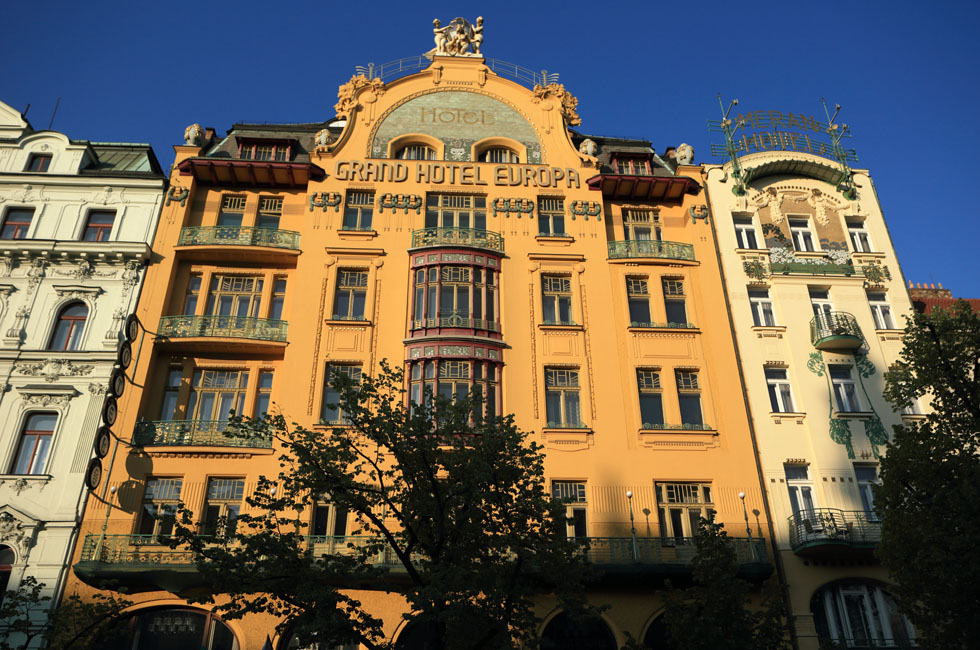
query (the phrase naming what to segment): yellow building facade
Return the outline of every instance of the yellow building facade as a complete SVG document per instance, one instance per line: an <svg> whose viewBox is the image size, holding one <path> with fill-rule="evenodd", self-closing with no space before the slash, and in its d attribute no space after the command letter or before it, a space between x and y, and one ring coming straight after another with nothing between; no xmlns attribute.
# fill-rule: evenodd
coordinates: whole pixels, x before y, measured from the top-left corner
<svg viewBox="0 0 980 650"><path fill-rule="evenodd" d="M317 124L235 125L224 138L190 126L177 156L137 314L145 327L115 430L125 440L107 473L109 490L91 495L74 563L74 590L112 578L128 588L136 604L128 614L131 649L192 642L217 650L297 647L275 633L276 619L258 616L223 622L181 598L195 583L191 558L159 544L166 508L182 500L205 520L241 511L259 476L279 472L274 447L229 447L221 432L228 410L253 416L271 410L330 436L328 373L375 373L382 358L405 367L408 394L416 400L426 386L449 396L478 383L499 413L514 413L517 424L546 449L546 470L553 494L570 500L569 535L593 537L592 558L610 576L590 591L590 599L608 606L597 647L619 648L629 635L655 647L661 635L662 580L688 570L697 517L714 514L736 541L742 575L759 582L773 572L766 542L769 526L700 169L683 147L657 154L649 142L587 136L577 131L576 98L544 77L523 86L488 58L437 54L421 70L398 78L356 76L340 88L335 120ZM403 602L394 595L366 590L357 597L384 618L388 639L401 638ZM343 537L351 530L342 512L311 513L312 535ZM558 613L542 602L542 634L560 635Z"/></svg>
<svg viewBox="0 0 980 650"><path fill-rule="evenodd" d="M915 636L890 593L888 571L875 559L874 550L880 537L880 523L874 511L872 487L878 480L878 460L894 426L921 416L923 404L897 414L883 398L884 372L900 358L904 326L913 309L868 170L850 170L838 161L798 150L784 133L785 151L771 145L776 139L763 139L770 150L746 154L733 163L704 166L704 182L709 198L746 390L772 515L777 557L783 568L800 649L815 649L830 642L842 647L905 647Z"/></svg>

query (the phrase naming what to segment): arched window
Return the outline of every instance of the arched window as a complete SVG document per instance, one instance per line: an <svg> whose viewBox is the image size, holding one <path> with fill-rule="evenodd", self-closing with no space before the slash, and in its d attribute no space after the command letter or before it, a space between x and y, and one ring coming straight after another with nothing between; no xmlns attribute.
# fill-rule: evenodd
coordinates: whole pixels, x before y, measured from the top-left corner
<svg viewBox="0 0 980 650"><path fill-rule="evenodd" d="M17 452L10 473L20 475L41 474L44 470L57 417L55 413L33 413L28 416L22 430Z"/></svg>
<svg viewBox="0 0 980 650"><path fill-rule="evenodd" d="M602 619L596 618L576 621L571 619L566 613L562 612L553 618L546 627L542 635L541 650L616 650L617 646L613 634Z"/></svg>
<svg viewBox="0 0 980 650"><path fill-rule="evenodd" d="M396 159L411 160L436 160L436 153L435 149L429 146L422 144L413 143L405 146L398 150L395 155Z"/></svg>
<svg viewBox="0 0 980 650"><path fill-rule="evenodd" d="M490 147L481 154L480 158L482 162L495 163L519 163L519 157L517 153L505 147Z"/></svg>
<svg viewBox="0 0 980 650"><path fill-rule="evenodd" d="M882 587L870 581L852 580L838 582L824 587L816 592L811 601L811 609L820 640L847 647L873 647L890 646L909 647L914 641L914 629L898 608L895 598Z"/></svg>
<svg viewBox="0 0 980 650"><path fill-rule="evenodd" d="M83 331L88 312L87 306L79 301L65 306L59 314L56 326L49 345L48 350L57 350L74 351L80 348Z"/></svg>
<svg viewBox="0 0 980 650"><path fill-rule="evenodd" d="M161 650L173 648L189 648L204 650L239 650L240 646L230 628L207 611L184 608L162 608L141 611L121 619L112 625L105 635L106 650Z"/></svg>
<svg viewBox="0 0 980 650"><path fill-rule="evenodd" d="M0 604L2 604L4 594L8 586L13 564L15 560L15 552L8 546L0 545Z"/></svg>

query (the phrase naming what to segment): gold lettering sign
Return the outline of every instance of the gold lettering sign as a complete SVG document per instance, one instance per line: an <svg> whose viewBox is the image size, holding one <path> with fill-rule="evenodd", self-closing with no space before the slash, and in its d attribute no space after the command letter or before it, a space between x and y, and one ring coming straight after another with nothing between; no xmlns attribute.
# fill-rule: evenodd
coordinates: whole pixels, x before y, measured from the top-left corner
<svg viewBox="0 0 980 650"><path fill-rule="evenodd" d="M420 122L424 124L459 124L474 125L478 124L487 125L494 124L496 120L493 112L484 110L472 110L434 107L432 108L420 107Z"/></svg>
<svg viewBox="0 0 980 650"><path fill-rule="evenodd" d="M351 161L337 161L334 174L337 180L371 182L405 182L410 178L417 183L482 186L503 186L551 188L580 188L580 176L574 168L549 167L540 165L518 165L514 164L493 166L470 163L458 163L423 161L409 163L398 161Z"/></svg>
<svg viewBox="0 0 980 650"><path fill-rule="evenodd" d="M734 121L745 125L736 135L733 142L736 152L749 153L778 150L803 152L830 158L835 156L834 149L828 129L829 125L813 117L798 113L769 110L756 110L739 114ZM841 146L840 151L846 161L857 161L856 151ZM727 156L725 144L711 144L711 153L715 156ZM716 131L722 130L719 122L709 121L709 127Z"/></svg>

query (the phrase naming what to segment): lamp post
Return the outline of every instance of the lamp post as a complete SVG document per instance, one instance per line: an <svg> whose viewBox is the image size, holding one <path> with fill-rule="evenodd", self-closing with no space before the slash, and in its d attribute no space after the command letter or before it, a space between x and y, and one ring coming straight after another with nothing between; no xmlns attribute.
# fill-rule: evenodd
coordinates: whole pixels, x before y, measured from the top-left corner
<svg viewBox="0 0 980 650"><path fill-rule="evenodd" d="M634 562L637 561L638 555L637 540L632 503L632 499L633 495L632 491L628 490L626 496L628 500L629 512L631 524L632 550L632 558Z"/></svg>
<svg viewBox="0 0 980 650"><path fill-rule="evenodd" d="M746 530L748 537L749 548L752 555L753 561L755 558L755 553L754 546L752 542L752 535L748 517L748 514L745 503L746 492L739 492L738 495L742 502L744 519L746 526Z"/></svg>
<svg viewBox="0 0 980 650"><path fill-rule="evenodd" d="M105 516L98 543L95 550L94 557L95 561L100 561L102 550L106 536L107 526L108 520L112 505L112 500L117 491L118 487L114 485L109 488L108 500L106 502L106 516Z"/></svg>

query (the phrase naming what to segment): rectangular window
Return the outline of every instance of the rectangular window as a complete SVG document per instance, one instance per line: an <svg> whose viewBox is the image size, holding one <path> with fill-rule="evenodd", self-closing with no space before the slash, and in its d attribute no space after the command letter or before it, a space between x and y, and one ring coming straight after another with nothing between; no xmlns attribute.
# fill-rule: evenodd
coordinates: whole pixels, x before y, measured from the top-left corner
<svg viewBox="0 0 980 650"><path fill-rule="evenodd" d="M438 363L438 381L437 394L441 397L451 400L462 400L468 397L471 378L471 363L467 361L443 360Z"/></svg>
<svg viewBox="0 0 980 650"><path fill-rule="evenodd" d="M666 278L662 280L662 284L665 302L665 308L668 325L688 326L683 280Z"/></svg>
<svg viewBox="0 0 980 650"><path fill-rule="evenodd" d="M171 366L167 371L166 379L160 413L160 420L166 421L177 420L177 412L179 401L179 392L181 385L183 374L183 369L179 366Z"/></svg>
<svg viewBox="0 0 980 650"><path fill-rule="evenodd" d="M575 481L552 481L552 498L566 503L567 530L569 538L582 538L588 536L587 523L587 510L586 483Z"/></svg>
<svg viewBox="0 0 980 650"><path fill-rule="evenodd" d="M798 219L790 218L789 222L793 243L796 250L802 252L811 252L815 251L814 238L810 228L808 219Z"/></svg>
<svg viewBox="0 0 980 650"><path fill-rule="evenodd" d="M194 274L189 277L187 291L185 297L183 313L186 315L195 315L202 285L202 276L199 274Z"/></svg>
<svg viewBox="0 0 980 650"><path fill-rule="evenodd" d="M204 509L203 534L208 536L227 535L234 535L236 528L236 520L240 512L244 489L244 479L232 478L210 478L208 482L206 499Z"/></svg>
<svg viewBox="0 0 980 650"><path fill-rule="evenodd" d="M618 159L616 162L616 167L619 174L630 175L650 175L650 169L649 161L636 159Z"/></svg>
<svg viewBox="0 0 980 650"><path fill-rule="evenodd" d="M643 369L637 369L636 373L641 417L641 428L646 429L662 428L664 424L662 392L659 372L655 370Z"/></svg>
<svg viewBox="0 0 980 650"><path fill-rule="evenodd" d="M867 296L869 304L875 324L876 329L895 329L895 323L892 315L892 311L884 292L867 292Z"/></svg>
<svg viewBox="0 0 980 650"><path fill-rule="evenodd" d="M682 423L685 427L693 426L698 427L703 426L703 419L698 375L697 371L677 370L675 372Z"/></svg>
<svg viewBox="0 0 980 650"><path fill-rule="evenodd" d="M31 413L27 418L22 428L18 447L10 473L21 475L43 474L57 418L55 413Z"/></svg>
<svg viewBox="0 0 980 650"><path fill-rule="evenodd" d="M8 240L19 239L25 239L31 224L34 212L34 208L12 208L7 211L0 233L0 239Z"/></svg>
<svg viewBox="0 0 980 650"><path fill-rule="evenodd" d="M30 154L27 165L24 171L27 172L43 173L48 171L49 166L53 156L49 154Z"/></svg>
<svg viewBox="0 0 980 650"><path fill-rule="evenodd" d="M662 237L659 214L650 210L625 209L623 218L624 224L624 235L626 240L637 241L648 241L655 240L660 241Z"/></svg>
<svg viewBox="0 0 980 650"><path fill-rule="evenodd" d="M316 537L346 537L349 514L346 509L338 508L333 504L326 502L320 502L315 506L311 528L311 534Z"/></svg>
<svg viewBox="0 0 980 650"><path fill-rule="evenodd" d="M865 253L873 251L870 240L870 238L863 221L858 222L848 221L847 226L849 236L852 246L854 252L858 252Z"/></svg>
<svg viewBox="0 0 980 650"><path fill-rule="evenodd" d="M190 398L187 411L189 420L226 422L232 413L239 415L243 414L249 375L248 370L212 370L198 369L193 372Z"/></svg>
<svg viewBox="0 0 980 650"><path fill-rule="evenodd" d="M331 364L326 366L321 413L321 420L326 423L337 424L345 424L349 421L340 404L341 394L334 385L339 375L355 382L360 382L361 376L361 367L357 365L343 364L345 365Z"/></svg>
<svg viewBox="0 0 980 650"><path fill-rule="evenodd" d="M741 218L735 217L734 221L737 243L737 248L748 249L758 249L755 227L751 218Z"/></svg>
<svg viewBox="0 0 980 650"><path fill-rule="evenodd" d="M565 225L565 218L564 199L560 198L540 198L538 202L538 212L539 236L566 236Z"/></svg>
<svg viewBox="0 0 980 650"><path fill-rule="evenodd" d="M245 276L213 275L207 301L206 310L207 315L249 318L259 317L264 283L264 279L259 277ZM219 324L218 327L224 327L241 328L246 326L244 322L239 322L233 318L229 318L226 324Z"/></svg>
<svg viewBox="0 0 980 650"><path fill-rule="evenodd" d="M234 228L236 229L241 227L246 203L246 196L241 196L225 195L222 200L222 204L218 216L217 225L223 227ZM236 231L227 233L227 238L237 238L240 232Z"/></svg>
<svg viewBox="0 0 980 650"><path fill-rule="evenodd" d="M94 210L89 213L85 228L82 236L82 240L95 242L108 241L114 223L115 215L115 211Z"/></svg>
<svg viewBox="0 0 980 650"><path fill-rule="evenodd" d="M867 518L872 521L878 520L874 507L874 501L873 486L879 483L877 468L875 465L855 465L854 468L856 478L864 512Z"/></svg>
<svg viewBox="0 0 980 650"><path fill-rule="evenodd" d="M547 427L560 427L579 428L584 426L581 420L579 393L579 375L578 370L545 368L546 405Z"/></svg>
<svg viewBox="0 0 980 650"><path fill-rule="evenodd" d="M273 371L262 371L259 373L258 390L253 411L253 417L258 418L264 417L268 412L271 400L271 396L273 377Z"/></svg>
<svg viewBox="0 0 980 650"><path fill-rule="evenodd" d="M799 519L806 519L809 523L811 528L819 527L820 524L815 512L814 494L808 471L808 465L795 465L785 464L784 469L789 498L792 512Z"/></svg>
<svg viewBox="0 0 980 650"><path fill-rule="evenodd" d="M831 365L829 368L830 376L833 386L834 395L839 412L860 412L862 408L856 388L856 384L853 378L851 366Z"/></svg>
<svg viewBox="0 0 980 650"><path fill-rule="evenodd" d="M544 324L575 325L571 313L571 281L569 277L562 276L542 275L542 296L543 318Z"/></svg>
<svg viewBox="0 0 980 650"><path fill-rule="evenodd" d="M140 541L147 543L157 543L162 542L159 538L170 535L173 531L182 490L182 478L147 478L146 486L136 534L147 537Z"/></svg>
<svg viewBox="0 0 980 650"><path fill-rule="evenodd" d="M340 269L338 273L337 287L335 293L334 307L332 318L336 320L364 320L366 293L368 282L368 272Z"/></svg>
<svg viewBox="0 0 980 650"><path fill-rule="evenodd" d="M772 411L775 412L795 412L795 406L793 401L791 387L788 378L788 373L786 369L774 368L765 368L765 376L767 381Z"/></svg>
<svg viewBox="0 0 980 650"><path fill-rule="evenodd" d="M823 322L828 323L832 322L833 305L830 299L828 290L822 289L809 288L808 290L812 309L814 316L818 318L818 322Z"/></svg>
<svg viewBox="0 0 980 650"><path fill-rule="evenodd" d="M279 228L283 204L283 197L260 197L256 225L258 228L271 229L277 229Z"/></svg>
<svg viewBox="0 0 980 650"><path fill-rule="evenodd" d="M470 319L470 304L472 288L472 276L470 267L445 266L441 268L439 290L439 316L442 320L441 324L447 326L460 323L457 319Z"/></svg>
<svg viewBox="0 0 980 650"><path fill-rule="evenodd" d="M286 302L286 278L276 278L272 285L272 309L269 310L269 317L273 320L282 320L282 309Z"/></svg>
<svg viewBox="0 0 980 650"><path fill-rule="evenodd" d="M425 228L454 228L486 230L486 197L448 194L428 194L426 205Z"/></svg>
<svg viewBox="0 0 980 650"><path fill-rule="evenodd" d="M772 302L767 289L748 289L748 293L753 316L753 321L755 326L775 326L775 322Z"/></svg>
<svg viewBox="0 0 980 650"><path fill-rule="evenodd" d="M631 326L636 327L652 326L652 319L650 309L648 282L646 278L635 278L627 277L626 282L629 313Z"/></svg>
<svg viewBox="0 0 980 650"><path fill-rule="evenodd" d="M658 516L661 536L667 541L670 537L675 544L685 543L697 535L701 517L710 521L715 517L715 508L713 504L711 484L703 483L655 483L658 506Z"/></svg>
<svg viewBox="0 0 980 650"><path fill-rule="evenodd" d="M499 413L498 401L499 389L499 367L493 362L441 360L437 362L433 361L412 363L408 373L410 377L410 389L409 398L412 405L422 404L427 393L431 395L440 395L448 399L459 399L468 397L471 390L482 398L484 402L483 410L486 416L493 417Z"/></svg>
<svg viewBox="0 0 980 650"><path fill-rule="evenodd" d="M346 204L344 212L342 230L368 231L372 229L374 194L370 192L354 191L348 191L346 197Z"/></svg>

